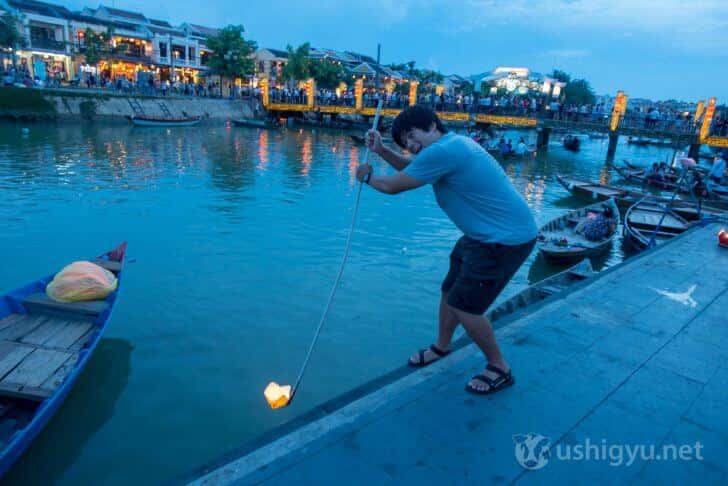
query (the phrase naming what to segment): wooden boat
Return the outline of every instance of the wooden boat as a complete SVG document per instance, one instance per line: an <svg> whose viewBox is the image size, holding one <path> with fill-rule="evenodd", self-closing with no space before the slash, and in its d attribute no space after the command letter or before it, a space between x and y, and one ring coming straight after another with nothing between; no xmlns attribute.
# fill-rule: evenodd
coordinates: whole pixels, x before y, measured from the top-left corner
<svg viewBox="0 0 728 486"><path fill-rule="evenodd" d="M673 211L666 211L666 206L648 201L639 201L627 210L625 217L625 223L623 229L625 239L636 248L641 250L648 248L651 238L655 234L655 245L663 242L685 231L690 227L690 223ZM662 218L662 224L657 228Z"/></svg>
<svg viewBox="0 0 728 486"><path fill-rule="evenodd" d="M630 136L627 140L627 143L633 145L642 146L646 146L650 144L650 140L646 139L636 138L634 138Z"/></svg>
<svg viewBox="0 0 728 486"><path fill-rule="evenodd" d="M55 275L50 275L2 296L0 303L0 413L0 477L6 472L31 443L62 404L97 346L109 320L119 292L118 288L104 300L69 303L59 303L46 296L45 288ZM120 281L127 243L123 244L92 261L116 274Z"/></svg>
<svg viewBox="0 0 728 486"><path fill-rule="evenodd" d="M255 119L234 119L230 121L236 126L241 126L257 128L273 128L278 127L276 123L267 120Z"/></svg>
<svg viewBox="0 0 728 486"><path fill-rule="evenodd" d="M645 169L631 169L615 166L615 171L623 178L628 181L640 184L645 184L665 190L674 190L678 188L676 181L679 176L672 173L666 173L666 180L661 181L649 178L645 175L646 171Z"/></svg>
<svg viewBox="0 0 728 486"><path fill-rule="evenodd" d="M651 201L661 203L668 203L671 198L652 195L641 191L598 183L576 178L557 175L557 180L570 192L576 196L592 199L603 200L614 198L618 206L625 211L639 201L649 197ZM689 220L700 219L696 200L676 199L673 204L673 210L681 216ZM721 216L728 210L728 204L724 201L710 200L701 202L700 216Z"/></svg>
<svg viewBox="0 0 728 486"><path fill-rule="evenodd" d="M563 291L569 287L590 277L595 274L592 268L590 261L586 259L567 269L526 288L495 307L486 314L491 321L495 321L508 315L512 315L526 308L531 305Z"/></svg>
<svg viewBox="0 0 728 486"><path fill-rule="evenodd" d="M133 115L128 118L135 126L156 127L176 127L193 126L199 123L201 119L201 116L193 117L181 117L177 118L171 117L155 117L147 116Z"/></svg>
<svg viewBox="0 0 728 486"><path fill-rule="evenodd" d="M574 136L566 136L563 140L563 144L565 149L573 151L579 151L580 147L580 139Z"/></svg>
<svg viewBox="0 0 728 486"><path fill-rule="evenodd" d="M604 202L600 202L578 209L570 211L550 221L540 228L537 244L539 250L547 261L554 263L566 263L578 261L585 258L601 254L608 250L612 238L620 221L620 213L614 199L610 199ZM606 213L613 223L610 227L609 235L596 241L591 241L579 232L578 225L585 223L588 219Z"/></svg>

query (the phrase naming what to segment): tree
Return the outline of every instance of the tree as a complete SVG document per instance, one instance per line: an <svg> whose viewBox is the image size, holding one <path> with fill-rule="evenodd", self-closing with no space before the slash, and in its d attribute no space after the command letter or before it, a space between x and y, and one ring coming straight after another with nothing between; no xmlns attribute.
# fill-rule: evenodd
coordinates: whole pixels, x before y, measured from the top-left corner
<svg viewBox="0 0 728 486"><path fill-rule="evenodd" d="M13 49L12 54L13 65L15 66L16 62L16 51L18 47L25 47L27 43L25 38L17 28L17 20L13 15L6 11L0 18L0 47L9 48Z"/></svg>
<svg viewBox="0 0 728 486"><path fill-rule="evenodd" d="M111 39L113 35L113 31L110 27L105 33L97 33L91 29L87 28L84 35L84 55L87 64L95 66L101 61L107 58L111 52Z"/></svg>
<svg viewBox="0 0 728 486"><path fill-rule="evenodd" d="M567 73L565 71L557 70L559 69L554 69L551 75L551 77L557 80L562 82L569 83L571 80L571 76Z"/></svg>
<svg viewBox="0 0 728 486"><path fill-rule="evenodd" d="M567 84L564 90L564 94L566 103L579 105L584 104L591 105L595 103L596 98L595 94L588 81L584 79L575 79Z"/></svg>
<svg viewBox="0 0 728 486"><path fill-rule="evenodd" d="M344 69L341 64L324 60L311 60L309 63L309 69L311 77L315 79L317 86L326 89L335 89L344 79L346 74Z"/></svg>
<svg viewBox="0 0 728 486"><path fill-rule="evenodd" d="M288 59L287 63L284 65L282 73L285 79L293 82L297 81L301 81L311 77L310 44L307 42L294 49L291 45L287 45Z"/></svg>
<svg viewBox="0 0 728 486"><path fill-rule="evenodd" d="M218 31L217 35L208 37L205 42L206 46L212 51L209 57L208 65L212 72L218 74L222 77L241 78L254 73L254 62L252 55L258 45L253 41L245 40L243 35L245 31L243 25L228 25Z"/></svg>

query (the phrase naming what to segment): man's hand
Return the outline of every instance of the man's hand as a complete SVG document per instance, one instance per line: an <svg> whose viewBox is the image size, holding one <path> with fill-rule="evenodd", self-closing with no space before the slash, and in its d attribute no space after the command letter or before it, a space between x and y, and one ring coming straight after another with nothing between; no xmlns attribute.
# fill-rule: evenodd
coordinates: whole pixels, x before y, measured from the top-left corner
<svg viewBox="0 0 728 486"><path fill-rule="evenodd" d="M377 154L381 155L384 149L380 132L376 130L371 129L366 132L366 144L368 148Z"/></svg>
<svg viewBox="0 0 728 486"><path fill-rule="evenodd" d="M371 165L367 163L363 163L365 164L360 164L357 168L356 173L356 177L360 182L364 182L364 178L366 174L368 174L372 173L373 169Z"/></svg>

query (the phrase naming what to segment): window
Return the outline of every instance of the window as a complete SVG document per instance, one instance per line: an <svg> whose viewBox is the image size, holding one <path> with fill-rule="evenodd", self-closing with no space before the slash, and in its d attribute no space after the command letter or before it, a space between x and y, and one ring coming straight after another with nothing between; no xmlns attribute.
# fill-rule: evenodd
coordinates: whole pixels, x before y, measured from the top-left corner
<svg viewBox="0 0 728 486"><path fill-rule="evenodd" d="M193 62L195 61L195 48L191 47L188 47L188 59Z"/></svg>
<svg viewBox="0 0 728 486"><path fill-rule="evenodd" d="M159 47L159 56L162 58L166 58L168 54L167 53L167 44L163 42L160 42Z"/></svg>

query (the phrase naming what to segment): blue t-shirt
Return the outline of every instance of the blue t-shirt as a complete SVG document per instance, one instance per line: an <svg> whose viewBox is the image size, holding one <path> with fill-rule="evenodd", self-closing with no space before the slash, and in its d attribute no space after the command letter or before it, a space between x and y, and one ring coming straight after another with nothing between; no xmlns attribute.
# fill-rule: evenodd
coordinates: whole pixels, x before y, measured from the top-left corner
<svg viewBox="0 0 728 486"><path fill-rule="evenodd" d="M522 196L518 193L497 161L478 144L467 137L446 133L436 142L421 151L404 170L407 175L419 181L432 184L437 203L452 221L465 235L482 242L516 245L528 242L537 236L538 230L534 217Z"/></svg>

